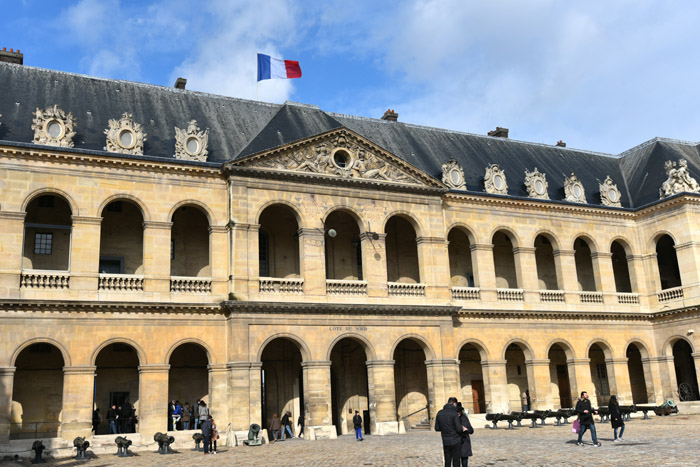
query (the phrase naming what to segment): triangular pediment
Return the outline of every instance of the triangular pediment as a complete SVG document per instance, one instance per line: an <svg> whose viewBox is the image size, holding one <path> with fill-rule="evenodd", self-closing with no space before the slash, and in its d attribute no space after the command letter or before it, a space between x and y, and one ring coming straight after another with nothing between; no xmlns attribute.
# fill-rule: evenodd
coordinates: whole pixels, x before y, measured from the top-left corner
<svg viewBox="0 0 700 467"><path fill-rule="evenodd" d="M436 188L444 188L443 184L406 162L350 130L341 128L270 150L228 162L227 166L272 171L279 173L302 174L319 177L407 185Z"/></svg>

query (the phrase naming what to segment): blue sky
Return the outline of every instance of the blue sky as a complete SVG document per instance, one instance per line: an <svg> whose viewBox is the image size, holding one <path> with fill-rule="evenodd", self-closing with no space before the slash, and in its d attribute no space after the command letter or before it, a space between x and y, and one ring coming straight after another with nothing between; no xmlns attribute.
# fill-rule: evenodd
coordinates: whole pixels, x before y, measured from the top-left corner
<svg viewBox="0 0 700 467"><path fill-rule="evenodd" d="M27 65L170 86L179 75L188 79L187 89L256 100L256 51L301 62L302 79L265 81L258 86L258 99L273 102L291 100L318 105L322 110L379 118L388 107L397 111L400 121L482 134L498 126L510 127L510 138L552 144L561 139L572 147L617 154L656 136L695 141L700 140L700 117L697 110L700 94L700 27L700 2L628 0L605 1L511 0L400 1L294 0L224 1L38 0L1 0L0 47L21 49Z"/></svg>

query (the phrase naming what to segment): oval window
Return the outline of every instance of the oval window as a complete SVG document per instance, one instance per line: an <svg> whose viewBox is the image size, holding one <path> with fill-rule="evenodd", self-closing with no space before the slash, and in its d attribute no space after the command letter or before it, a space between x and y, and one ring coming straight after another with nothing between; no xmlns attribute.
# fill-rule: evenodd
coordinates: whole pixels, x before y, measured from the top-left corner
<svg viewBox="0 0 700 467"><path fill-rule="evenodd" d="M197 154L199 151L199 143L198 139L194 137L191 137L187 139L186 145L186 149L189 154Z"/></svg>
<svg viewBox="0 0 700 467"><path fill-rule="evenodd" d="M461 177L458 171L454 169L450 172L450 178L453 184L458 185L460 184L461 178Z"/></svg>
<svg viewBox="0 0 700 467"><path fill-rule="evenodd" d="M494 186L499 190L503 188L503 177L499 175L496 175L494 178Z"/></svg>
<svg viewBox="0 0 700 467"><path fill-rule="evenodd" d="M333 156L333 160L336 166L340 168L345 168L348 166L350 158L348 153L346 151L342 150L337 150Z"/></svg>
<svg viewBox="0 0 700 467"><path fill-rule="evenodd" d="M618 198L618 192L614 189L610 189L608 192L608 196L611 201L613 202L617 202Z"/></svg>
<svg viewBox="0 0 700 467"><path fill-rule="evenodd" d="M53 120L48 123L47 128L47 132L50 137L54 139L58 139L61 135L63 131L63 127L61 123L57 120Z"/></svg>
<svg viewBox="0 0 700 467"><path fill-rule="evenodd" d="M582 194L582 189L580 185L576 184L575 186L574 184L574 194L576 198L580 198Z"/></svg>
<svg viewBox="0 0 700 467"><path fill-rule="evenodd" d="M544 192L544 185L541 180L537 180L535 183L535 190L537 194L543 194Z"/></svg>
<svg viewBox="0 0 700 467"><path fill-rule="evenodd" d="M119 141L120 143L123 147L128 148L132 146L134 142L134 136L132 132L128 130L123 130L119 135Z"/></svg>

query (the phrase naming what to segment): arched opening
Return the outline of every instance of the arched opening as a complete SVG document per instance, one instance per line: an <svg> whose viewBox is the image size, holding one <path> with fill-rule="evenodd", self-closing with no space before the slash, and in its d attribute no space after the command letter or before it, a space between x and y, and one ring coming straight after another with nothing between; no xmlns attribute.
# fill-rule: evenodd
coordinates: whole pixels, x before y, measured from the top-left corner
<svg viewBox="0 0 700 467"><path fill-rule="evenodd" d="M648 397L644 366L642 360L642 356L640 350L636 344L632 343L628 346L626 353L627 361L630 382L633 402L635 404L645 404L649 402Z"/></svg>
<svg viewBox="0 0 700 467"><path fill-rule="evenodd" d="M137 411L139 396L139 358L137 352L131 345L124 343L114 343L107 346L100 351L96 359L96 369L94 391L94 401L93 406L100 409L101 414L106 415L111 407L115 406L119 417L116 424L116 432L121 433L136 433ZM109 434L109 424L102 423L99 428L97 434Z"/></svg>
<svg viewBox="0 0 700 467"><path fill-rule="evenodd" d="M12 391L13 397L11 408L10 431L10 439L26 439L38 437L54 438L60 434L60 424L63 399L63 369L65 362L59 349L52 344L44 343L35 343L22 350L15 362L15 373Z"/></svg>
<svg viewBox="0 0 700 467"><path fill-rule="evenodd" d="M592 380L594 386L596 399L598 405L607 405L611 393L605 354L602 346L598 344L593 344L589 350L590 367Z"/></svg>
<svg viewBox="0 0 700 467"><path fill-rule="evenodd" d="M577 276L579 287L581 291L596 291L596 286L590 246L583 238L577 238L574 243L575 259Z"/></svg>
<svg viewBox="0 0 700 467"><path fill-rule="evenodd" d="M328 216L325 223L325 237L326 278L340 280L363 280L362 255L359 227L355 219L345 211L335 211Z"/></svg>
<svg viewBox="0 0 700 467"><path fill-rule="evenodd" d="M24 247L22 269L51 270L69 271L72 224L72 212L69 204L64 198L53 194L44 194L33 199L27 206L24 224Z"/></svg>
<svg viewBox="0 0 700 467"><path fill-rule="evenodd" d="M369 412L369 393L366 361L367 356L362 343L352 338L344 338L334 345L331 354L331 380L332 414L333 424L339 434L353 433L353 417L356 410L361 414L365 427L370 427Z"/></svg>
<svg viewBox="0 0 700 467"><path fill-rule="evenodd" d="M417 244L416 241L416 231L409 221L402 217L398 216L393 216L388 221L385 227L386 238L387 282L420 283L420 277Z"/></svg>
<svg viewBox="0 0 700 467"><path fill-rule="evenodd" d="M139 206L128 200L116 200L111 202L103 209L102 216L100 244L99 272L105 274L143 274L143 216Z"/></svg>
<svg viewBox="0 0 700 467"><path fill-rule="evenodd" d="M177 400L184 409L188 404L190 408L199 400L205 400L208 404L211 400L209 396L208 366L209 362L206 351L202 346L192 343L186 343L177 347L172 353L169 360L168 401ZM181 420L177 430L185 428ZM187 428L194 429L193 420ZM168 425L172 425L172 420L168 420Z"/></svg>
<svg viewBox="0 0 700 467"><path fill-rule="evenodd" d="M557 278L557 273L554 258L554 252L552 243L550 239L543 235L538 235L535 239L534 245L539 287L542 290L559 290Z"/></svg>
<svg viewBox="0 0 700 467"><path fill-rule="evenodd" d="M292 209L283 205L274 205L266 208L262 213L259 220L260 227L259 234L259 277L292 278L300 278L299 229L296 215Z"/></svg>
<svg viewBox="0 0 700 467"><path fill-rule="evenodd" d="M698 389L698 385L697 374L690 344L685 339L680 339L673 344L673 354L676 378L678 386L679 399L683 401L700 400Z"/></svg>
<svg viewBox="0 0 700 467"><path fill-rule="evenodd" d="M451 282L451 287L475 287L475 279L474 277L471 244L469 237L465 232L457 228L453 228L448 235L448 250L450 266Z"/></svg>
<svg viewBox="0 0 700 467"><path fill-rule="evenodd" d="M508 346L505 353L506 361L506 371L508 391L509 403L512 410L531 410L530 403L528 377L524 353L521 347L517 344L513 343ZM523 401L523 393L528 402L524 405ZM525 405L529 406L526 409Z"/></svg>
<svg viewBox="0 0 700 467"><path fill-rule="evenodd" d="M291 420L296 421L304 408L303 374L301 365L302 355L298 344L290 339L284 338L277 338L268 343L265 347L262 354L262 374L261 378L262 386L262 417L263 425L269 429L272 419L275 414L281 419L287 411L292 413Z"/></svg>
<svg viewBox="0 0 700 467"><path fill-rule="evenodd" d="M209 234L209 222L207 216L200 208L193 206L182 206L176 210L172 217L171 244L171 263L170 272L171 276L200 277L211 277Z"/></svg>
<svg viewBox="0 0 700 467"><path fill-rule="evenodd" d="M618 241L614 241L611 245L611 258L613 270L616 289L616 292L621 293L631 293L632 291L631 281L627 255L625 249Z"/></svg>
<svg viewBox="0 0 700 467"><path fill-rule="evenodd" d="M663 235L657 240L656 249L657 259L661 289L666 289L678 287L682 285L675 244L672 238L668 235Z"/></svg>
<svg viewBox="0 0 700 467"><path fill-rule="evenodd" d="M550 374L552 389L554 408L569 408L573 407L572 402L572 394L569 374L567 354L560 344L555 344L550 347L548 354L548 358L550 362Z"/></svg>
<svg viewBox="0 0 700 467"><path fill-rule="evenodd" d="M459 356L460 366L460 375L461 397L463 405L472 413L486 413L486 402L483 372L481 362L481 354L478 348L473 344L465 344L460 350Z"/></svg>
<svg viewBox="0 0 700 467"><path fill-rule="evenodd" d="M499 231L494 234L492 242L493 244L493 254L496 279L496 286L499 288L518 288L518 282L515 264L515 260L513 248L513 243L511 238L505 231Z"/></svg>
<svg viewBox="0 0 700 467"><path fill-rule="evenodd" d="M404 424L407 428L413 428L419 425L429 424L430 417L428 401L429 397L426 361L426 353L420 344L413 339L408 338L401 341L395 349L393 357L395 364L395 388L397 415L399 422Z"/></svg>

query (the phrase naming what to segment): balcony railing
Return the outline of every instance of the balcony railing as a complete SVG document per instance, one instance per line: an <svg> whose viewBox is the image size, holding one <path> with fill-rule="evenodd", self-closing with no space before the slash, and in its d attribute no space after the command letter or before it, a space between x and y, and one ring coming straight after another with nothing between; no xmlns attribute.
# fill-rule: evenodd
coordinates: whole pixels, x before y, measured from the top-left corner
<svg viewBox="0 0 700 467"><path fill-rule="evenodd" d="M260 293L291 294L303 294L304 290L304 279L302 278L287 279L283 278L274 278L267 277L263 278L259 278L259 289Z"/></svg>
<svg viewBox="0 0 700 467"><path fill-rule="evenodd" d="M667 289L657 292L658 302L664 302L672 300L680 299L684 298L684 291L682 286Z"/></svg>
<svg viewBox="0 0 700 467"><path fill-rule="evenodd" d="M326 279L326 293L329 295L351 295L349 296L367 295L367 282L360 280L344 280Z"/></svg>
<svg viewBox="0 0 700 467"><path fill-rule="evenodd" d="M421 283L409 283L391 282L387 282L388 290L388 296L409 297L421 297L425 296L425 284Z"/></svg>
<svg viewBox="0 0 700 467"><path fill-rule="evenodd" d="M539 293L540 297L540 301L544 303L565 303L565 295L564 291L558 290L540 290Z"/></svg>
<svg viewBox="0 0 700 467"><path fill-rule="evenodd" d="M580 302L583 304L603 304L603 292L579 292Z"/></svg>
<svg viewBox="0 0 700 467"><path fill-rule="evenodd" d="M211 287L212 283L211 278L185 277L181 276L171 276L170 283L170 291L174 293L182 293L205 294L211 293Z"/></svg>
<svg viewBox="0 0 700 467"><path fill-rule="evenodd" d="M456 300L460 300L471 301L480 300L480 288L476 287L452 287L452 298Z"/></svg>
<svg viewBox="0 0 700 467"><path fill-rule="evenodd" d="M39 270L26 270L21 272L20 281L20 288L52 289L56 290L69 288L70 276L70 272L62 272Z"/></svg>
<svg viewBox="0 0 700 467"><path fill-rule="evenodd" d="M503 301L520 302L524 301L524 293L523 289L517 289L506 288L502 289L497 289L497 297L499 301Z"/></svg>
<svg viewBox="0 0 700 467"><path fill-rule="evenodd" d="M144 278L143 275L115 274L99 274L98 287L99 290L121 292L138 292L143 291Z"/></svg>
<svg viewBox="0 0 700 467"><path fill-rule="evenodd" d="M639 294L635 293L617 293L617 300L619 304L626 304L639 305Z"/></svg>

